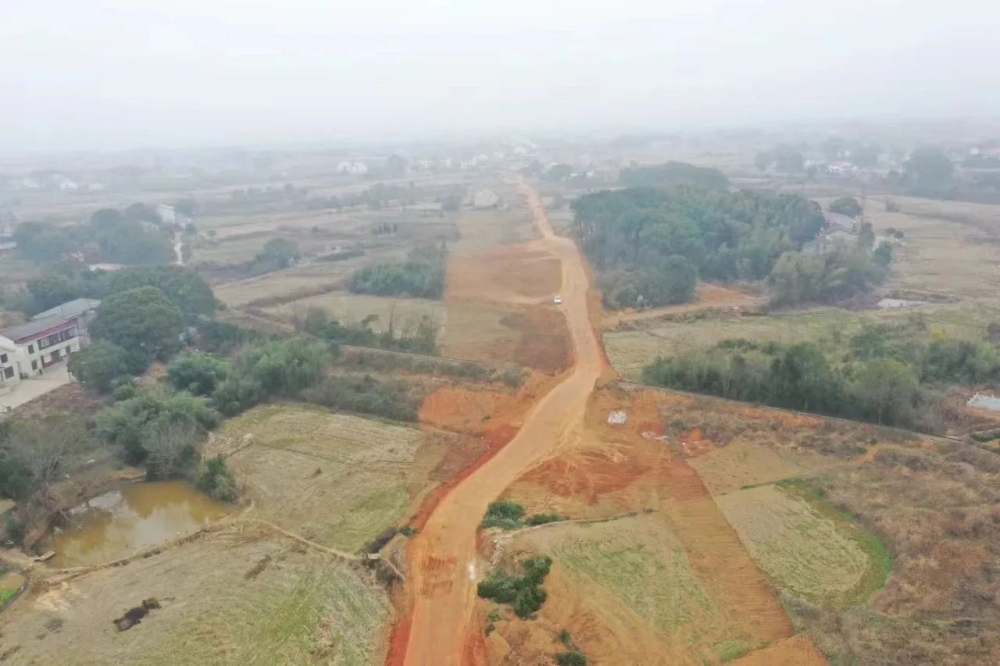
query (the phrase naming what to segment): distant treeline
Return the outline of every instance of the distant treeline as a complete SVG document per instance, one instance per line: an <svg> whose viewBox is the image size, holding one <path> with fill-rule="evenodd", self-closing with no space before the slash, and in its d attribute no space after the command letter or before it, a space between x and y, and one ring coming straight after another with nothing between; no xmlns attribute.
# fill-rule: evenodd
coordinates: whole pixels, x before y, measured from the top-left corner
<svg viewBox="0 0 1000 666"><path fill-rule="evenodd" d="M845 354L813 342L790 344L729 339L701 351L657 359L643 370L643 380L650 384L712 394L738 400L903 426L934 432L941 430L941 392L935 389L940 385L1000 385L1000 324L991 325L988 339L979 341L948 338L929 332L921 317L913 317L898 323L868 325L849 339Z"/></svg>
<svg viewBox="0 0 1000 666"><path fill-rule="evenodd" d="M41 262L57 261L72 253L81 253L87 261L140 265L172 263L175 257L171 238L174 229L165 224L153 208L137 202L123 210L108 208L96 211L85 225L59 226L41 222L24 222L15 229L14 238L18 245L18 252L30 259Z"/></svg>
<svg viewBox="0 0 1000 666"><path fill-rule="evenodd" d="M668 189L638 188L589 194L574 202L575 231L588 258L606 275L604 283L605 299L613 307L668 304L690 300L698 277L721 280L761 280L767 278L778 259L786 252L799 250L804 243L815 238L824 225L824 217L818 205L799 196L749 191L732 192L683 186Z"/></svg>
<svg viewBox="0 0 1000 666"><path fill-rule="evenodd" d="M700 167L681 162L672 161L661 165L643 166L635 166L622 169L619 175L619 182L628 187L669 187L681 185L689 185L701 187L708 189L726 189L729 185L729 179L718 169L707 167Z"/></svg>
<svg viewBox="0 0 1000 666"><path fill-rule="evenodd" d="M181 309L187 318L211 315L216 309L216 300L210 287L196 271L175 266L136 267L115 271L92 271L79 262L67 261L46 266L39 276L31 279L23 290L3 294L3 304L7 309L20 310L29 316L78 298L102 299L117 293L140 287L152 286L161 290L171 302Z"/></svg>

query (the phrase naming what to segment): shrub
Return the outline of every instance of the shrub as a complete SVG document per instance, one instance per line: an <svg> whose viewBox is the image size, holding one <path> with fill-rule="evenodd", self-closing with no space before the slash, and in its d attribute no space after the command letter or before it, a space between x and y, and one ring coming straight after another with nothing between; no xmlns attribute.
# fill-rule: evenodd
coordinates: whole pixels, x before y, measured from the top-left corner
<svg viewBox="0 0 1000 666"><path fill-rule="evenodd" d="M498 527L502 529L515 529L520 526L525 512L523 506L514 502L508 501L497 501L489 504L487 511L481 524L482 528Z"/></svg>
<svg viewBox="0 0 1000 666"><path fill-rule="evenodd" d="M197 484L198 488L218 501L227 502L235 501L237 497L235 478L233 473L222 456L218 456L208 460L199 476Z"/></svg>
<svg viewBox="0 0 1000 666"><path fill-rule="evenodd" d="M209 395L214 392L216 388L227 376L229 371L229 365L226 360L205 353L193 352L187 352L175 357L168 366L167 377L170 384L175 390L188 392L197 396Z"/></svg>
<svg viewBox="0 0 1000 666"><path fill-rule="evenodd" d="M401 380L382 380L369 375L363 377L351 376L330 377L300 394L304 400L332 409L373 415L400 421L416 421L422 397L413 385Z"/></svg>
<svg viewBox="0 0 1000 666"><path fill-rule="evenodd" d="M534 617L535 613L540 609L547 597L546 591L540 587L527 587L519 591L513 603L513 608L516 615L522 619L526 619Z"/></svg>
<svg viewBox="0 0 1000 666"><path fill-rule="evenodd" d="M533 617L546 600L547 594L541 586L550 569L552 561L550 557L533 557L523 561L522 566L525 571L524 576L511 576L498 569L493 570L485 581L480 582L477 587L477 593L479 597L492 599L498 603L512 604L515 612L520 618L527 619Z"/></svg>
<svg viewBox="0 0 1000 666"><path fill-rule="evenodd" d="M526 525L531 526L535 526L565 520L565 518L558 514L534 514L525 521Z"/></svg>
<svg viewBox="0 0 1000 666"><path fill-rule="evenodd" d="M577 650L572 650L560 653L556 655L556 662L558 666L587 666L588 662L587 657L581 652Z"/></svg>

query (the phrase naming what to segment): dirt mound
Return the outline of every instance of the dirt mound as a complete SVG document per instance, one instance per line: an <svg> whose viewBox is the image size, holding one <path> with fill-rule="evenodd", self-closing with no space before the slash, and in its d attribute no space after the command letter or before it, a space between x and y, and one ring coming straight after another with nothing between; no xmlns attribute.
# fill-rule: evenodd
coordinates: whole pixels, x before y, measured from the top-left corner
<svg viewBox="0 0 1000 666"><path fill-rule="evenodd" d="M535 484L558 496L580 498L593 505L603 496L622 490L655 469L650 462L628 452L610 450L586 451L551 459L534 468L520 478L519 482Z"/></svg>

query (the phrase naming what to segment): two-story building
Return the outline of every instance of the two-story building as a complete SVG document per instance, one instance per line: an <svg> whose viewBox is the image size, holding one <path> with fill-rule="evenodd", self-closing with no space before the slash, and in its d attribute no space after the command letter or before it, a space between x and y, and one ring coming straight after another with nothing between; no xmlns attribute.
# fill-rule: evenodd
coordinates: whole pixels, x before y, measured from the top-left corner
<svg viewBox="0 0 1000 666"><path fill-rule="evenodd" d="M89 342L87 335L87 325L93 317L100 302L92 299L77 299L36 315L31 321L0 331L0 378L10 385L22 379L42 374L47 367L64 360Z"/></svg>

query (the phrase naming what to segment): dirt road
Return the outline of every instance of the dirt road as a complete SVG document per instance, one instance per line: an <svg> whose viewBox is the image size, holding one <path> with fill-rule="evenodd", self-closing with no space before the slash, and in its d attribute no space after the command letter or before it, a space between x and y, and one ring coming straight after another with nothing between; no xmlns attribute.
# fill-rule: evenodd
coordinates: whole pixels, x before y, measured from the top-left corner
<svg viewBox="0 0 1000 666"><path fill-rule="evenodd" d="M522 190L527 198L542 239L532 244L534 248L547 251L561 261L563 308L571 338L575 362L572 371L528 412L517 435L491 459L446 495L410 545L411 579L415 597L404 664L418 666L444 666L462 664L464 642L475 603L475 588L479 573L476 569L476 542L477 528L488 505L531 464L560 445L582 421L587 399L602 371L603 356L590 322L587 306L588 277L577 247L570 239L557 237L553 232L537 193L523 182Z"/></svg>

